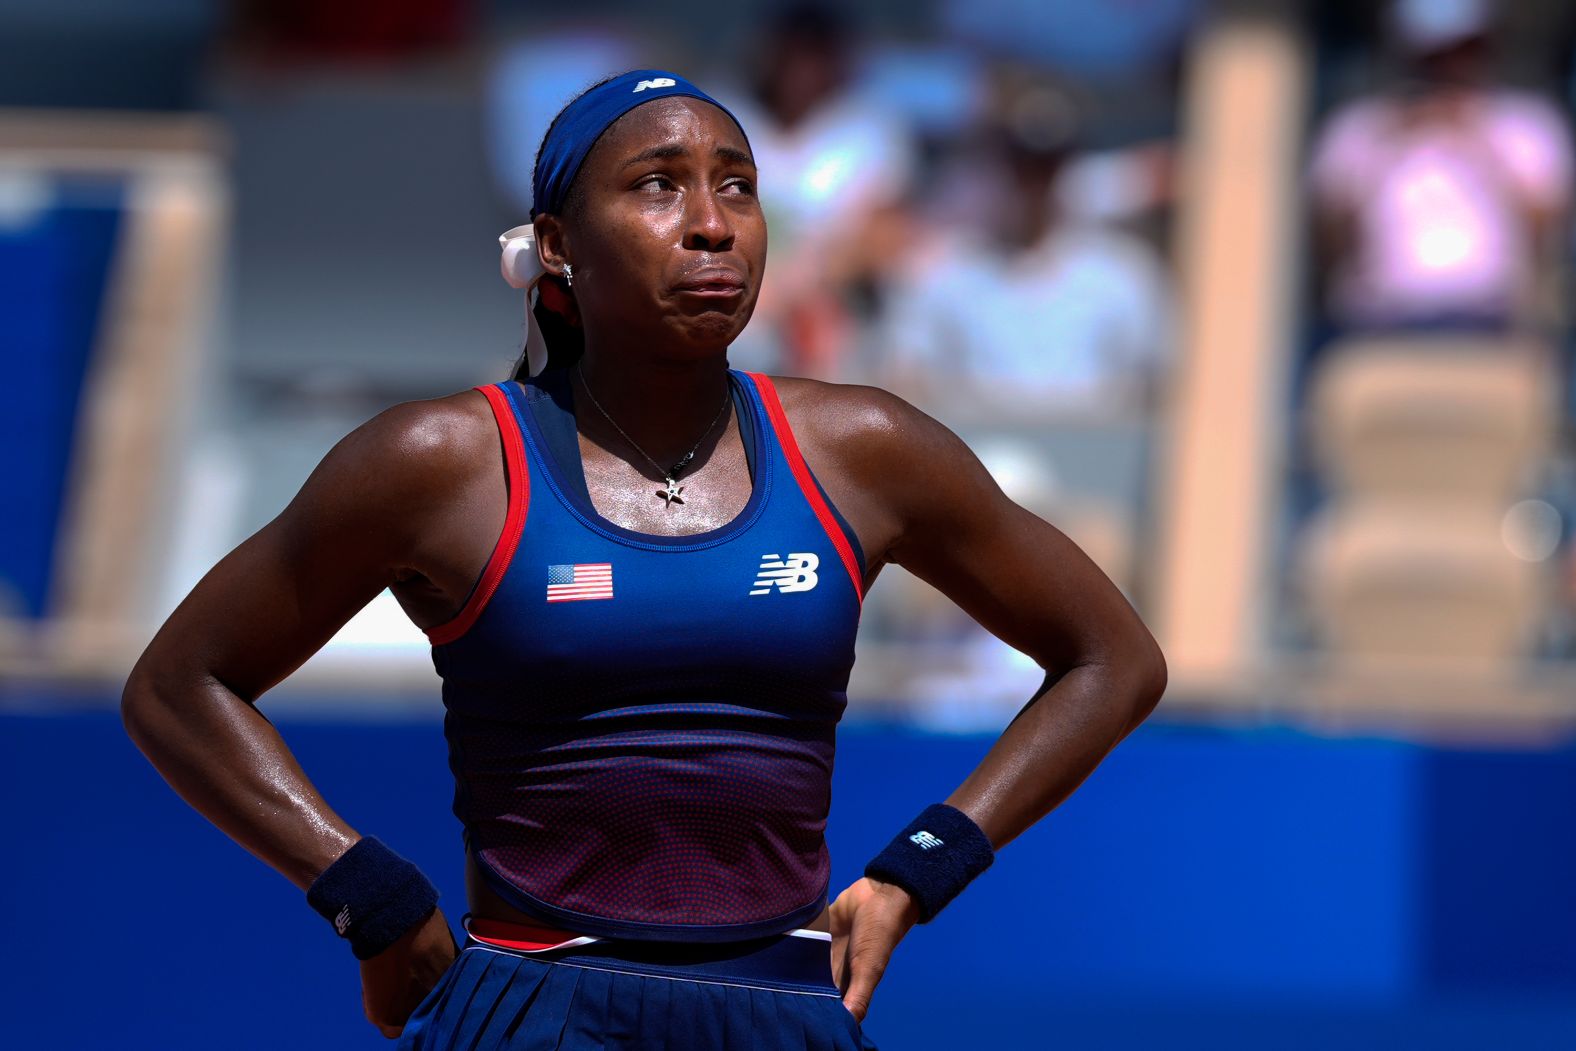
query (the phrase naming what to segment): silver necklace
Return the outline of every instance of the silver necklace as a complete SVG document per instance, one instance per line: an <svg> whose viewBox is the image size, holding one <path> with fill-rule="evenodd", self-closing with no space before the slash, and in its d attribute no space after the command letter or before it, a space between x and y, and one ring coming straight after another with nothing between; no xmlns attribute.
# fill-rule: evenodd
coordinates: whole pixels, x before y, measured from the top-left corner
<svg viewBox="0 0 1576 1051"><path fill-rule="evenodd" d="M677 477L692 461L698 449L724 414L731 400L731 391L725 392L725 396L717 414L691 449L670 468L665 469L639 446L613 419L596 399L583 373L582 360L576 362L576 370L592 404L634 450L649 462L659 473L663 474L666 488L655 491L655 495L665 499L668 505L684 502L680 494L684 487L677 484Z"/></svg>

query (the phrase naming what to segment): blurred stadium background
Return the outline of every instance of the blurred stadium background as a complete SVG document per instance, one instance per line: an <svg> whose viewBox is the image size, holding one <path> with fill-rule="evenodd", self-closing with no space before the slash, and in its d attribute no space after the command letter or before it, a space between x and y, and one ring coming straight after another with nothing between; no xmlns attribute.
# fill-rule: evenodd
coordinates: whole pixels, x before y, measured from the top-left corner
<svg viewBox="0 0 1576 1051"><path fill-rule="evenodd" d="M681 69L739 108L758 154L773 243L765 293L732 364L891 387L960 431L1012 495L1079 540L1143 611L1169 656L1173 687L1157 713L1068 804L1010 847L971 893L901 946L867 1023L882 1048L1576 1048L1576 590L1571 291L1576 12L1566 0L1327 0L884 0L843 6L494 0L5 0L0 6L0 440L0 772L12 831L0 875L8 948L0 1006L10 1048L374 1047L349 957L288 885L188 811L126 740L114 709L128 669L163 617L217 559L278 512L334 441L385 406L504 378L522 343L523 305L498 277L496 235L527 214L532 156L546 122L569 95L605 73L646 64ZM830 837L839 887L920 803L948 792L1040 682L1040 673L918 582L890 570L871 594L840 752ZM435 678L424 639L386 593L262 704L340 813L423 863L457 921L464 897Z"/></svg>

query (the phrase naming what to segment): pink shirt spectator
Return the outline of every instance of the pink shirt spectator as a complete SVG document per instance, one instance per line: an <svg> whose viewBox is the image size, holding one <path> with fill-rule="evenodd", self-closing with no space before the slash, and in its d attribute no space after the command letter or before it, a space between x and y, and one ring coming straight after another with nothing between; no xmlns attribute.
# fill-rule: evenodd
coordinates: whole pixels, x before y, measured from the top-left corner
<svg viewBox="0 0 1576 1051"><path fill-rule="evenodd" d="M1352 325L1378 325L1465 314L1512 318L1521 314L1534 287L1537 262L1535 216L1563 212L1570 200L1572 171L1571 142L1565 123L1555 106L1534 95L1507 91L1484 91L1450 100L1369 99L1350 104L1331 118L1315 149L1311 186L1320 207L1352 216L1355 242L1332 276L1331 316Z"/></svg>

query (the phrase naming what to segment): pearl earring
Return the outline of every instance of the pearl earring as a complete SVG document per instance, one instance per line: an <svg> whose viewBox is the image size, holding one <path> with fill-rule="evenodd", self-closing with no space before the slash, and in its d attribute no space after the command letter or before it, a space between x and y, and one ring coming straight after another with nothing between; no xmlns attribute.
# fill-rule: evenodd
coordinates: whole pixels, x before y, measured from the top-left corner
<svg viewBox="0 0 1576 1051"><path fill-rule="evenodd" d="M566 263L564 267L563 273L567 284L572 287L572 265Z"/></svg>

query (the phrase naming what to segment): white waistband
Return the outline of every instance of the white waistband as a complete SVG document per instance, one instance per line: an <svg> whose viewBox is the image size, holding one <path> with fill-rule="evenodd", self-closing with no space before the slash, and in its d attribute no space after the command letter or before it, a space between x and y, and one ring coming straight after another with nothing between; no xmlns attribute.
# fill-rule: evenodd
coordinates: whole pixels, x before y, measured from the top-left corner
<svg viewBox="0 0 1576 1051"><path fill-rule="evenodd" d="M784 933L789 936L825 941L829 943L832 939L831 933L802 928L798 928ZM589 944L606 940L600 937L592 936L581 936L551 947L560 948L565 946Z"/></svg>
<svg viewBox="0 0 1576 1051"><path fill-rule="evenodd" d="M585 935L535 949L527 949L510 947L511 951L530 953L541 953L571 947L578 947L608 940L602 937ZM788 936L831 942L832 938L831 933L803 928L783 932ZM469 925L462 920L462 928L469 934Z"/></svg>
<svg viewBox="0 0 1576 1051"><path fill-rule="evenodd" d="M828 942L832 940L831 933L801 928L786 933L792 936L822 940Z"/></svg>

